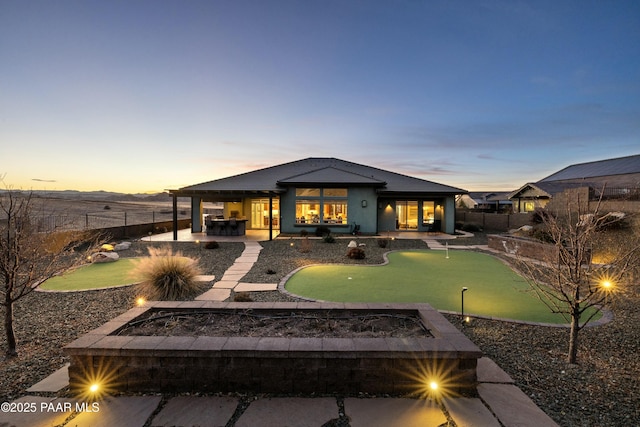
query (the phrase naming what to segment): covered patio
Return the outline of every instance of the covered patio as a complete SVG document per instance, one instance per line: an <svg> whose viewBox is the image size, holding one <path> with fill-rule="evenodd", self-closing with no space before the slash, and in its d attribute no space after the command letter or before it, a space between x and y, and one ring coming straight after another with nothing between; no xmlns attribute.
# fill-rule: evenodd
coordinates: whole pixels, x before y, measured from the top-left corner
<svg viewBox="0 0 640 427"><path fill-rule="evenodd" d="M270 241L269 230L247 230L245 235L235 236L217 236L207 235L206 232L197 232L193 233L190 229L182 229L177 231L176 238L174 238L174 232L169 232L143 237L141 241L166 242L172 241L189 242L206 242L210 241L225 242ZM423 239L444 240L455 239L456 236L441 232L421 232L394 231L390 232L385 232L377 236L371 235L361 236L343 235L335 235L335 239L352 240L360 238L381 238L404 239L414 239L425 240ZM286 235L281 235L276 229L273 234L273 238L286 239L300 239L300 236ZM472 235L469 233L463 233L467 236ZM315 236L310 236L310 238L315 238Z"/></svg>

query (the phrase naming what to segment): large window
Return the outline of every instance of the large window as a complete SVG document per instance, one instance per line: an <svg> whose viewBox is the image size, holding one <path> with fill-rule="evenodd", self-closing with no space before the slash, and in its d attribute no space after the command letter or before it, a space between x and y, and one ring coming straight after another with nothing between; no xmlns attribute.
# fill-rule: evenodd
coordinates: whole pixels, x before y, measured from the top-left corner
<svg viewBox="0 0 640 427"><path fill-rule="evenodd" d="M434 202L432 201L424 201L422 202L423 206L423 225L433 225L434 223L435 217Z"/></svg>
<svg viewBox="0 0 640 427"><path fill-rule="evenodd" d="M296 188L296 223L301 224L347 224L347 202L348 192L346 188Z"/></svg>

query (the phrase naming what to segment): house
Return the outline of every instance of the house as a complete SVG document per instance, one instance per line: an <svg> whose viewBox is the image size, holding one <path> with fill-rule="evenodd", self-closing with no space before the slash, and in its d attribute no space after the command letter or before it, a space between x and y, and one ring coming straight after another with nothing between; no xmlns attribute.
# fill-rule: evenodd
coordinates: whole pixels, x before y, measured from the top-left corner
<svg viewBox="0 0 640 427"><path fill-rule="evenodd" d="M192 206L192 232L201 232L203 228L202 202L223 202L224 218L235 218L244 221L246 229L261 229L278 230L282 233L300 233L303 229L313 233L318 226L328 227L332 233L351 233L357 230L364 234L375 234L390 231L442 231L450 234L454 232L455 218L455 196L467 192L461 189L373 167L334 158L308 158L250 172L169 191L175 201L177 197L190 197Z"/></svg>
<svg viewBox="0 0 640 427"><path fill-rule="evenodd" d="M510 192L470 192L467 194L459 195L457 199L457 207L486 212L507 212L511 210L512 202L509 198Z"/></svg>
<svg viewBox="0 0 640 427"><path fill-rule="evenodd" d="M528 183L511 193L508 198L513 202L514 212L530 212L539 207L543 208L552 200L554 196L567 190L588 187L591 197L603 197L603 199L630 198L636 196L640 187L640 155L624 157L571 165L534 183Z"/></svg>

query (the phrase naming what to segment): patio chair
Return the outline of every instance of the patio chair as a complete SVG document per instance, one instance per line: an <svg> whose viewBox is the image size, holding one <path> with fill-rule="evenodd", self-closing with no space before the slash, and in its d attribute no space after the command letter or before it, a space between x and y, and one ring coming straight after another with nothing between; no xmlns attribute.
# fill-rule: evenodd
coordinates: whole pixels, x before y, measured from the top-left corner
<svg viewBox="0 0 640 427"><path fill-rule="evenodd" d="M231 218L229 219L230 233L232 235L238 235L238 225L236 219L237 218Z"/></svg>
<svg viewBox="0 0 640 427"><path fill-rule="evenodd" d="M227 235L227 223L224 221L218 221L217 225L218 229L218 235Z"/></svg>
<svg viewBox="0 0 640 427"><path fill-rule="evenodd" d="M360 225L359 225L354 222L352 225L351 232L352 235L358 235L360 232Z"/></svg>

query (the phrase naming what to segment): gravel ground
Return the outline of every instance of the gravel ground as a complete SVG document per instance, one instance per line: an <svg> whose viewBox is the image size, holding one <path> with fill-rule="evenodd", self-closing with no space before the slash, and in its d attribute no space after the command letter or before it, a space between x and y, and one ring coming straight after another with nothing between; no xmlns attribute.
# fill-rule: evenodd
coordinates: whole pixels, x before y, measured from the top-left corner
<svg viewBox="0 0 640 427"><path fill-rule="evenodd" d="M568 365L565 361L568 336L568 329L527 326L504 322L476 319L468 326L463 326L456 315L446 316L513 378L518 386L538 405L562 426L631 426L640 424L640 312L640 291L637 286L623 301L617 301L613 307L614 320L608 324L583 330L580 336L579 365ZM131 287L107 290L72 293L33 293L17 303L15 314L20 356L14 359L0 359L0 402L25 395L25 389L48 375L66 362L61 347L133 306L134 291ZM367 259L355 261L345 258L347 239L330 244L311 239L311 251L305 254L299 251L300 240L278 240L263 243L264 248L258 262L242 281L276 283L294 269L306 264L347 262L360 263L378 263L382 261L382 253L388 250L426 248L422 241L394 240L388 249L379 249L374 239L363 238L357 241L365 244ZM243 244L223 243L215 250L205 250L191 243L172 243L186 256L199 257L204 274L215 274L218 279L243 249ZM254 292L249 295L255 301L292 301L296 299L275 292ZM145 254L144 243L136 242L129 255ZM4 349L6 341L3 334L0 344ZM463 238L454 244L467 244ZM483 243L476 237L473 243Z"/></svg>

